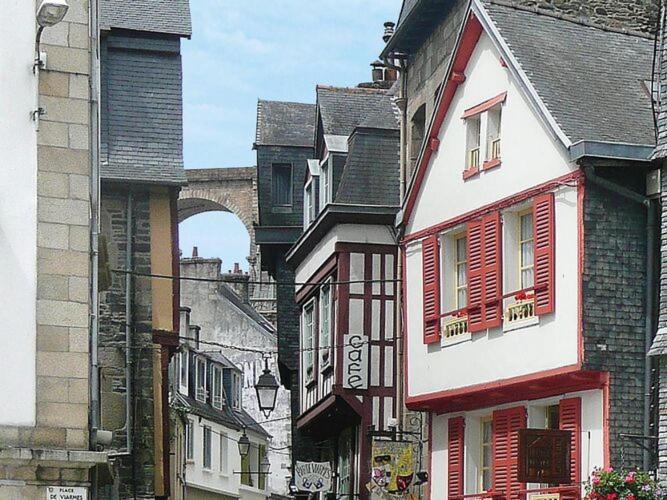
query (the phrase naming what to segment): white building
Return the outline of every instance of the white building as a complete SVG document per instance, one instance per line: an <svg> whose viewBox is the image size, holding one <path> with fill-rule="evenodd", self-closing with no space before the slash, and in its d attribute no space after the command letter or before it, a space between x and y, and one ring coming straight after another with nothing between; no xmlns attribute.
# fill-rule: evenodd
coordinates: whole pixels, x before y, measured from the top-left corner
<svg viewBox="0 0 667 500"><path fill-rule="evenodd" d="M171 407L175 430L173 446L172 493L174 499L238 499L257 500L270 498L268 475L264 469L269 445L269 435L244 409L242 390L242 371L219 352L197 350L198 339L194 338L181 346L181 350L172 362L173 392ZM239 441L244 434L250 440L247 456L240 455Z"/></svg>
<svg viewBox="0 0 667 500"><path fill-rule="evenodd" d="M546 492L577 499L583 482L595 467L640 465L641 448L624 440L624 434L641 434L644 360L644 306L641 279L645 262L644 206L629 199L644 196L645 164L653 140L649 98L638 82L650 78L651 42L641 36L595 28L544 12L475 0L467 12L402 210L404 278L405 386L407 408L429 412L430 486L432 498L472 496L512 498ZM517 471L520 457L518 435L520 428L570 430L570 480L549 491L540 483L519 483ZM634 190L624 196L610 179ZM631 268L638 280L621 279Z"/></svg>

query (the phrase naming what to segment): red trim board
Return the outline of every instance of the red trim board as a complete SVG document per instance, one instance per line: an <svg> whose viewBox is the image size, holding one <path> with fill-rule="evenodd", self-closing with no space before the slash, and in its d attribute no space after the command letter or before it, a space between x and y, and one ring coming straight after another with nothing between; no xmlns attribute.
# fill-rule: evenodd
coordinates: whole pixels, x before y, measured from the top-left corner
<svg viewBox="0 0 667 500"><path fill-rule="evenodd" d="M462 118L465 119L482 113L505 101L507 96L507 92L504 92L479 104L465 110Z"/></svg>

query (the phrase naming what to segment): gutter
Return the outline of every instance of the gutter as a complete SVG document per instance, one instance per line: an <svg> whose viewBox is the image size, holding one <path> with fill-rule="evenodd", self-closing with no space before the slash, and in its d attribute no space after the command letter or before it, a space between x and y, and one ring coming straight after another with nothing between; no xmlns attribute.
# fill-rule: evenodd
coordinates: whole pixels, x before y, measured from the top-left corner
<svg viewBox="0 0 667 500"><path fill-rule="evenodd" d="M644 336L645 358L645 363L643 387L643 439L649 439L651 429L651 379L653 368L653 360L649 353L652 346L654 335L654 314L656 294L656 279L655 270L656 260L655 249L657 245L656 218L656 212L653 200L601 177L597 176L592 167L585 167L584 172L587 181L597 185L645 207L647 215L646 224L646 275L644 296L645 304L645 332ZM651 459L649 446L642 446L642 466L645 471L649 471Z"/></svg>
<svg viewBox="0 0 667 500"><path fill-rule="evenodd" d="M569 149L570 161L577 161L585 157L594 157L607 159L637 161L650 161L652 155L655 148L653 145L647 145L598 141L593 141L581 140L571 145Z"/></svg>

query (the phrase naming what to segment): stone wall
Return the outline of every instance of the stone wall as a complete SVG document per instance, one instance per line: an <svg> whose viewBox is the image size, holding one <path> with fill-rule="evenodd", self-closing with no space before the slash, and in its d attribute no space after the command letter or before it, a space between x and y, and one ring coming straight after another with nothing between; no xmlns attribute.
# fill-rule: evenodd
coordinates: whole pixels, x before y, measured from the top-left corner
<svg viewBox="0 0 667 500"><path fill-rule="evenodd" d="M125 427L126 395L125 365L126 346L125 321L131 322L131 365L132 395L134 422L130 430L133 442L133 452L131 456L118 458L119 483L117 487L121 497L153 498L155 458L154 454L153 355L154 348L151 324L151 284L149 278L133 277L132 318L125 318L125 303L126 291L124 274L112 272L109 288L100 292L99 362L100 366L101 418L102 428L114 431L113 450L125 450L127 431ZM101 230L107 244L109 267L113 269L124 269L127 244L127 191L103 186L101 218ZM134 192L132 256L134 272L151 273L149 206L149 191ZM103 494L101 498L110 498Z"/></svg>
<svg viewBox="0 0 667 500"><path fill-rule="evenodd" d="M642 466L642 450L636 442L619 436L623 434L643 435L643 384L645 364L644 323L645 302L644 298L646 250L646 210L642 206L587 182L585 190L584 229L585 252L583 284L584 369L604 371L610 373L610 399L609 414L611 466L629 468ZM619 184L639 192L643 191L643 174L638 172L630 175L617 174L609 177Z"/></svg>
<svg viewBox="0 0 667 500"><path fill-rule="evenodd" d="M252 308L251 304L234 290L248 275L229 273L221 274L221 259L192 258L181 260L181 276L214 279L216 282L205 282L183 280L181 284L181 305L191 309L190 318L191 324L201 327L200 340L240 347L242 349L224 348L202 344L200 350L220 351L243 371L242 396L244 410L263 426L266 431L272 436L268 453L272 473L269 480L271 488L280 493L286 494L286 478L289 474L290 459L291 429L290 392L283 387L279 388L275 409L267 420L259 409L254 386L264 367L262 351L272 355L268 365L280 382L276 353L277 343L277 334L274 328ZM216 280L228 280L230 284L220 283Z"/></svg>

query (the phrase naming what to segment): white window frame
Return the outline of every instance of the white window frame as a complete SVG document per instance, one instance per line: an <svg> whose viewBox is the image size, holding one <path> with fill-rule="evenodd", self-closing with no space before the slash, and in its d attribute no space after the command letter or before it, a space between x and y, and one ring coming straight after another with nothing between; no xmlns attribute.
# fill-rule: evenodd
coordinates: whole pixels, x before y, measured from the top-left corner
<svg viewBox="0 0 667 500"><path fill-rule="evenodd" d="M206 402L207 396L207 364L206 359L200 356L195 357L195 399L201 402ZM200 364L203 364L204 369L203 372L203 382L200 378Z"/></svg>
<svg viewBox="0 0 667 500"><path fill-rule="evenodd" d="M333 170L333 156L329 154L320 166L320 193L319 191L320 204L321 210L328 204L332 202L332 192Z"/></svg>
<svg viewBox="0 0 667 500"><path fill-rule="evenodd" d="M211 427L206 425L202 425L202 466L203 470L210 471L212 467L212 431ZM208 457L208 463L206 462Z"/></svg>
<svg viewBox="0 0 667 500"><path fill-rule="evenodd" d="M528 209L518 213L518 248L519 252L518 261L518 273L519 271L518 281L521 289L526 289L534 287L534 255L535 251L534 244L534 225L532 209ZM530 245L532 248L533 261L528 264L523 261L523 251L524 245ZM523 222L524 218L530 218L530 223L531 233L530 238L524 238L523 229ZM528 284L524 282L523 271L531 271L532 279L532 283Z"/></svg>
<svg viewBox="0 0 667 500"><path fill-rule="evenodd" d="M481 114L466 117L466 145L465 172L475 168L479 170L482 166L481 144L482 128L482 119ZM473 164L472 159L473 151L477 150L476 165ZM475 126L477 130L474 130Z"/></svg>
<svg viewBox="0 0 667 500"><path fill-rule="evenodd" d="M334 322L333 305L333 287L332 285L333 279L329 277L320 288L319 299L319 323L318 327L319 337L319 354L321 364L319 368L322 371L328 368L332 365L332 351L331 347L334 330L333 326ZM327 337L325 340L325 334Z"/></svg>
<svg viewBox="0 0 667 500"><path fill-rule="evenodd" d="M305 383L308 384L315 380L315 325L315 300L312 299L304 305L302 312L302 332L301 336L302 340L302 358L303 378ZM310 315L310 342L307 342L306 335L306 318L309 313ZM310 368L310 373L309 375L308 368Z"/></svg>
<svg viewBox="0 0 667 500"><path fill-rule="evenodd" d="M304 186L304 228L307 228L314 219L314 206L315 200L314 185L314 181L312 176Z"/></svg>
<svg viewBox="0 0 667 500"><path fill-rule="evenodd" d="M486 119L486 146L485 157L486 161L500 160L501 156L500 143L502 128L502 103L499 103L484 112ZM493 151L493 143L497 140L498 142L498 153L494 158Z"/></svg>
<svg viewBox="0 0 667 500"><path fill-rule="evenodd" d="M468 260L467 247L467 236L464 232L463 234L454 235L454 249L455 253L454 258L454 281L453 279L454 287L454 301L456 309L462 309L467 307L468 272L468 268L467 264ZM459 243L463 240L464 250L464 259L460 261L458 253ZM461 285L459 278L459 269L462 267L465 273L465 283ZM462 302L459 298L459 291L465 291L465 298Z"/></svg>
<svg viewBox="0 0 667 500"><path fill-rule="evenodd" d="M228 441L230 439L227 434L221 432L219 435L219 471L221 475L226 476L229 474L229 445Z"/></svg>
<svg viewBox="0 0 667 500"><path fill-rule="evenodd" d="M218 366L212 366L212 381L211 395L212 393L211 403L213 407L218 409L222 409L224 400L223 395L223 375L222 368Z"/></svg>
<svg viewBox="0 0 667 500"><path fill-rule="evenodd" d="M186 348L179 353L178 374L178 379L179 391L184 394L188 394L189 356L189 352Z"/></svg>
<svg viewBox="0 0 667 500"><path fill-rule="evenodd" d="M231 404L233 409L237 410L241 410L242 400L242 392L241 375L234 369L231 373L231 381L232 393L231 397L232 399Z"/></svg>
<svg viewBox="0 0 667 500"><path fill-rule="evenodd" d="M190 463L194 461L194 422L188 418L185 428L185 448L186 462Z"/></svg>

